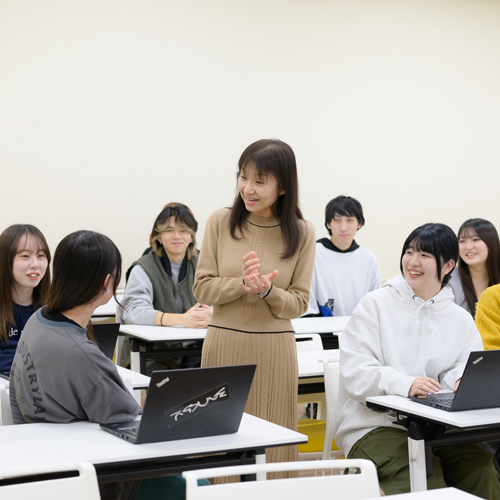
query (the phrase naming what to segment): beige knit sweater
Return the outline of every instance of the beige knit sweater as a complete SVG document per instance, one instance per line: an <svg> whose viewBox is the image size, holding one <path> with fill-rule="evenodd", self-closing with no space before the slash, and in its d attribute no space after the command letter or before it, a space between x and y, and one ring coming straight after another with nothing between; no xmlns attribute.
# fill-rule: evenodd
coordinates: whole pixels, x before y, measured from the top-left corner
<svg viewBox="0 0 500 500"><path fill-rule="evenodd" d="M248 332L274 332L293 331L290 319L298 318L307 310L315 256L315 232L311 223L303 221L303 235L298 251L291 259L281 260L284 244L278 219L259 217L249 213L240 239L235 239L230 236L229 227L229 209L219 209L210 216L205 231L193 288L193 292L198 302L215 306L210 326ZM243 256L251 250L256 251L261 264L260 273L266 275L278 269L278 275L273 282L273 288L264 300L255 294L247 293L241 288L242 276Z"/></svg>

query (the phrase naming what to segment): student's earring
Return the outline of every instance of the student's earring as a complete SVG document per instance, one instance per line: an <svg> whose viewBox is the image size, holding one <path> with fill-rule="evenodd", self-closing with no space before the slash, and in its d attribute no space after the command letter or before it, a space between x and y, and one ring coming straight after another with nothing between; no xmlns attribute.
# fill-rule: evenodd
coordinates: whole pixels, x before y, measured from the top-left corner
<svg viewBox="0 0 500 500"><path fill-rule="evenodd" d="M105 294L109 294L109 292L110 294L109 289L106 288L104 291Z"/></svg>

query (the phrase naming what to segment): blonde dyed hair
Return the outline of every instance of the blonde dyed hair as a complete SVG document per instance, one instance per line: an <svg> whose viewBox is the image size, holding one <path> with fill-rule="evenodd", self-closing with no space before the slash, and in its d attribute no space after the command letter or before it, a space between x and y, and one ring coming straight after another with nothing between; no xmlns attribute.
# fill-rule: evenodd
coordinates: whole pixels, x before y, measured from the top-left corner
<svg viewBox="0 0 500 500"><path fill-rule="evenodd" d="M190 209L185 205L178 203L168 203L163 209L156 219L150 237L150 244L154 253L160 257L162 256L161 234L168 226L169 219L173 216L177 226L181 230L186 230L191 234L192 240L186 252L189 261L196 252L196 234L198 227L198 223Z"/></svg>

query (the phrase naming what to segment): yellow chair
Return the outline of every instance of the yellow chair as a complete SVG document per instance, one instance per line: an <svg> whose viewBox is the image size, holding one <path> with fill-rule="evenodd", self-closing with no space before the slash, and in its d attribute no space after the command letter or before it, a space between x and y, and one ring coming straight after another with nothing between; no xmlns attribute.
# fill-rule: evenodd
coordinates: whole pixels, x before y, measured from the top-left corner
<svg viewBox="0 0 500 500"><path fill-rule="evenodd" d="M336 403L338 394L339 376L339 362L335 360L322 359L324 370L324 376L326 407L326 420L302 419L298 420L298 432L307 435L309 439L307 444L298 445L299 456L299 460L309 460L337 458L343 457L343 451L339 449L334 440L336 429ZM329 352L325 351L325 356Z"/></svg>

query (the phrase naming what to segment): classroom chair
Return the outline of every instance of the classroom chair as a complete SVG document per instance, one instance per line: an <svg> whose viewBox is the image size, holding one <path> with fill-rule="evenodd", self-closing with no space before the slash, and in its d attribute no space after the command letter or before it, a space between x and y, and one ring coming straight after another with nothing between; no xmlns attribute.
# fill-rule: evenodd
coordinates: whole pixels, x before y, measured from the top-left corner
<svg viewBox="0 0 500 500"><path fill-rule="evenodd" d="M310 462L296 462L247 465L197 470L184 472L183 476L186 480L186 500L253 500L260 498L283 498L290 500L309 498L312 493L319 498L337 498L345 500L357 500L380 497L380 493L376 467L371 461L358 459L333 460ZM266 480L250 481L203 486L198 486L198 479L228 476L254 475L272 472L312 470L316 472L321 471L332 471L336 469L337 475L322 475ZM358 469L359 473L355 474L343 474L346 468Z"/></svg>
<svg viewBox="0 0 500 500"><path fill-rule="evenodd" d="M11 411L10 398L6 386L0 385L0 426L13 425L13 420Z"/></svg>
<svg viewBox="0 0 500 500"><path fill-rule="evenodd" d="M297 352L305 351L318 350L323 350L323 344L321 338L319 334L295 334L295 338L297 346Z"/></svg>
<svg viewBox="0 0 500 500"><path fill-rule="evenodd" d="M338 448L334 440L336 429L336 406L338 394L339 382L339 363L338 359L320 359L324 367L324 377L326 408L326 420L304 419L298 419L298 432L308 435L309 439L307 444L298 445L299 456L299 460L326 460L332 458L339 458L343 457L343 451Z"/></svg>
<svg viewBox="0 0 500 500"><path fill-rule="evenodd" d="M74 500L100 500L100 495L96 473L92 463L79 463L56 466L21 467L15 471L5 473L0 470L0 499L5 500L18 500L31 498L41 500L69 499Z"/></svg>

